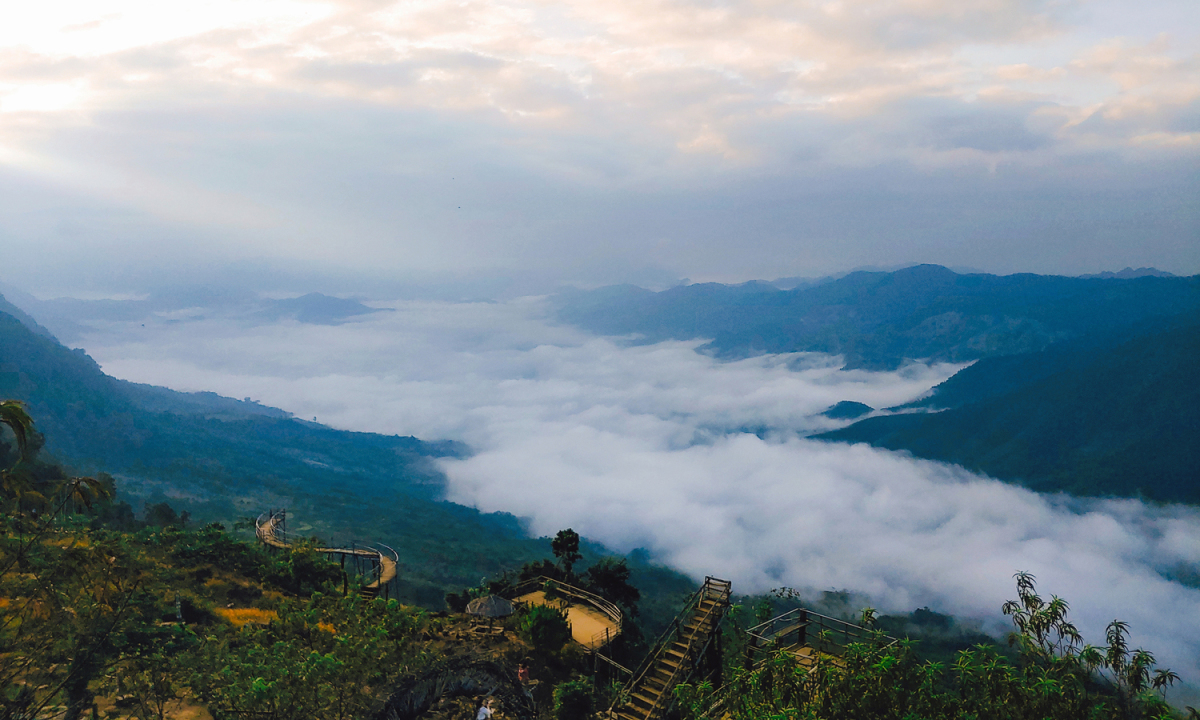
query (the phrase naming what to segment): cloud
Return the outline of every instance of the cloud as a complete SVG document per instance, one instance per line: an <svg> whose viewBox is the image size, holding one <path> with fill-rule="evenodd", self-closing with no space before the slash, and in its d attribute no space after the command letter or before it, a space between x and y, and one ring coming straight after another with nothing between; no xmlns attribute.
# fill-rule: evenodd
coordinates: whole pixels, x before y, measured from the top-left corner
<svg viewBox="0 0 1200 720"><path fill-rule="evenodd" d="M1083 3L1036 0L697 3L684 0L546 3L527 0L440 2L217 2L176 14L133 0L29 6L0 30L0 172L55 209L53 223L30 222L23 204L0 202L0 228L12 274L73 286L133 274L166 279L198 265L262 261L392 275L451 274L473 278L515 273L589 284L628 280L646 267L667 268L677 277L729 280L834 272L866 263L942 262L1003 271L1082 272L1152 264L1180 273L1195 271L1195 106L1200 77L1184 11L1164 0L1140 15L1137 33L1111 19L1089 24ZM1125 180L1132 174L1154 179L1155 213ZM1106 212L1135 220L1117 231Z"/></svg>
<svg viewBox="0 0 1200 720"><path fill-rule="evenodd" d="M284 324L245 326L226 320L113 324L87 338L85 345L107 371L129 379L253 398L344 428L464 440L477 451L470 459L444 461L450 500L526 516L534 533L549 534L568 526L620 550L646 547L656 558L696 577L711 574L731 579L740 593L783 585L859 591L886 611L928 606L1000 627L999 604L1013 595L1011 574L1020 569L1037 574L1041 591L1066 597L1085 636L1096 643L1113 617L1131 622L1135 639L1192 682L1200 682L1200 632L1192 621L1200 609L1200 591L1170 578L1195 576L1200 567L1200 512L1191 507L1147 505L1135 500L1086 500L1045 496L951 467L872 448L815 442L803 435L835 424L817 414L839 400L855 400L881 408L913 398L955 371L956 367L915 365L891 374L841 370L833 359L819 355L769 356L724 363L694 352L695 342L632 346L547 323L542 301L527 299L505 303L388 302L398 310L335 327Z"/></svg>

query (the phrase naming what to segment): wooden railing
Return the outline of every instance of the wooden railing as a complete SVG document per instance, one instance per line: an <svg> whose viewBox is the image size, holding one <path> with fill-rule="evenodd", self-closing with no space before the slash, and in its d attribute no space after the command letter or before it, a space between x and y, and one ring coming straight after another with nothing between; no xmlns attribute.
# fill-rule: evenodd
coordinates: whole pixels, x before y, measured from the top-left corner
<svg viewBox="0 0 1200 720"><path fill-rule="evenodd" d="M683 623L696 616L694 611L706 599L715 599L710 596L716 591L718 600L728 601L728 583L709 576L705 578L705 584L690 596L671 624L663 632L655 642L655 651L647 655L631 675L633 679L626 685L627 693L640 686L642 682L655 667L660 659L665 654L684 628ZM685 663L680 663L654 704L650 717L665 695L669 694L676 676ZM725 612L721 602L717 602L705 614L701 624L711 621L711 614L718 609ZM614 701L609 713L613 716L618 707L626 704L626 698L619 696ZM684 659L691 663L692 643L697 636L694 632L687 645L690 654ZM716 583L721 583L726 587L724 591L716 590Z"/></svg>
<svg viewBox="0 0 1200 720"><path fill-rule="evenodd" d="M752 660L757 661L760 656L773 650L806 647L823 654L838 657L844 654L846 646L852 643L865 643L873 640L876 635L873 631L855 624L820 614L804 608L797 608L751 628L747 632ZM891 644L897 641L891 638Z"/></svg>
<svg viewBox="0 0 1200 720"><path fill-rule="evenodd" d="M673 690L680 672L686 668L689 675L696 659L711 640L711 636L716 627L713 616L724 613L725 608L724 604L728 599L728 590L718 592L719 596L705 612L688 638L687 645L680 663L674 669L664 686L663 692L658 695L646 716L652 719L661 706L665 709L664 700L668 706L673 699ZM710 584L714 579L706 576L705 584L699 592L701 596L696 606L702 604L704 599L712 599L711 594L715 588Z"/></svg>
<svg viewBox="0 0 1200 720"><path fill-rule="evenodd" d="M502 592L505 597L511 599L540 590L545 589L547 583L553 583L553 591L558 594L571 597L593 607L613 621L619 632L623 625L623 613L617 605L598 595L546 576L540 576L528 580L522 581ZM596 637L604 635L600 633Z"/></svg>
<svg viewBox="0 0 1200 720"><path fill-rule="evenodd" d="M399 563L398 553L392 548L384 544L359 546L353 543L351 547L315 547L314 551L322 554L348 556L366 559L372 563L373 581L365 587L375 591L384 591L396 577ZM290 548L294 543L292 536L286 529L286 510L263 512L255 521L256 536L269 547Z"/></svg>

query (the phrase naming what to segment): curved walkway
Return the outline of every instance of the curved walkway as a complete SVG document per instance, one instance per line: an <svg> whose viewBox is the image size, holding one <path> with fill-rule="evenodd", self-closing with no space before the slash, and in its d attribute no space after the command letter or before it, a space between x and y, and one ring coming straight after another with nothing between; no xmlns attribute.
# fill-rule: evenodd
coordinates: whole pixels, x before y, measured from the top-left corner
<svg viewBox="0 0 1200 720"><path fill-rule="evenodd" d="M385 545L379 545L384 549L354 547L350 548L318 547L314 551L324 554L338 554L343 556L362 557L374 563L376 568L375 579L362 589L368 594L376 595L397 577L398 565L398 553ZM288 540L286 530L283 526L286 519L286 511L269 511L261 514L256 520L256 534L263 543L271 547L288 548L292 545Z"/></svg>

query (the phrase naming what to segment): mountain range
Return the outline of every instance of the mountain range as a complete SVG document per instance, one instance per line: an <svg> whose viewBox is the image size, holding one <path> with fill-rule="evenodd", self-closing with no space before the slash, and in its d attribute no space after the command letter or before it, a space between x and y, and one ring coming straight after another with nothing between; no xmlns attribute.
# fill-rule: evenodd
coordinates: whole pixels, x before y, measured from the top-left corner
<svg viewBox="0 0 1200 720"><path fill-rule="evenodd" d="M919 401L817 436L827 441L860 442L954 464L1043 491L1105 496L1137 496L1166 501L1200 503L1200 278L1130 270L1095 278L1019 275L960 274L939 266L922 265L891 272L861 272L784 291L765 281L738 285L696 284L655 293L626 285L563 293L557 304L560 319L600 333L632 336L637 343L673 339L712 338L699 349L728 359L770 352L821 352L842 355L848 368L894 369L913 361L974 362ZM855 403L839 403L824 414L834 419L855 420L872 409Z"/></svg>
<svg viewBox="0 0 1200 720"><path fill-rule="evenodd" d="M937 265L920 265L892 272L855 272L835 280L783 290L762 280L736 285L701 283L655 292L631 286L612 286L589 291L569 290L556 298L559 319L601 334L635 336L640 342L702 338L710 341L700 349L726 359L759 354L814 351L844 356L848 368L894 369L912 360L966 362L988 357L1041 350L1057 342L1104 330L1133 329L1146 320L1200 312L1200 276L1182 278L1145 276L1127 279L1092 279L1024 274L1011 275L959 274Z"/></svg>

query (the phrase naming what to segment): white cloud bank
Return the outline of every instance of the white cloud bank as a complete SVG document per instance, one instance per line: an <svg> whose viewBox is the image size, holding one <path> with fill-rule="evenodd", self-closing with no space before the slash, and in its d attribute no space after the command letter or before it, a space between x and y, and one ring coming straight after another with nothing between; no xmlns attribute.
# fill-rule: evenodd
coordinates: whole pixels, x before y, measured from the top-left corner
<svg viewBox="0 0 1200 720"><path fill-rule="evenodd" d="M1200 591L1165 578L1175 570L1200 567L1200 514L1193 507L1152 507L1135 500L1084 501L1047 497L954 468L872 448L820 443L799 436L833 423L814 415L839 400L856 400L879 408L912 399L957 369L916 366L894 373L844 372L821 356L757 358L722 364L694 352L691 342L629 347L543 322L541 302L527 300L504 304L402 303L397 310L338 327L285 324L249 328L218 320L108 327L85 344L107 372L133 380L257 399L342 428L465 440L478 451L471 459L444 461L451 499L490 511L506 511L530 518L533 532L546 535L568 526L622 551L644 546L658 559L696 577L710 574L731 579L742 593L784 585L861 591L886 610L907 610L923 606L989 621L1013 592L1011 574L1022 569L1038 575L1041 591L1065 596L1087 638L1099 643L1104 625L1115 617L1131 622L1135 639L1194 682L1200 681ZM762 437L730 430L769 427Z"/></svg>

